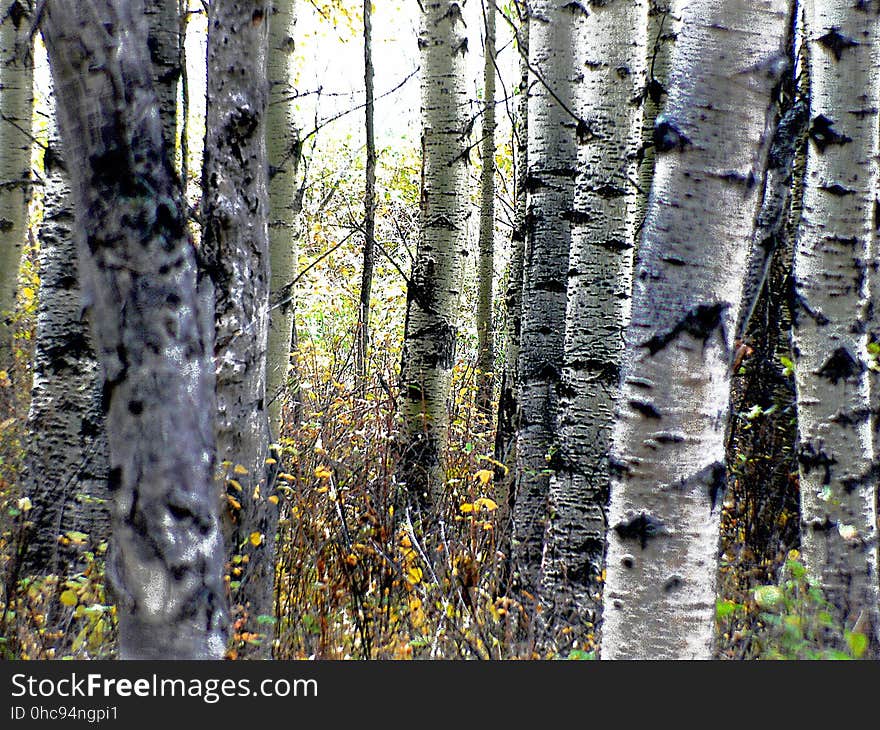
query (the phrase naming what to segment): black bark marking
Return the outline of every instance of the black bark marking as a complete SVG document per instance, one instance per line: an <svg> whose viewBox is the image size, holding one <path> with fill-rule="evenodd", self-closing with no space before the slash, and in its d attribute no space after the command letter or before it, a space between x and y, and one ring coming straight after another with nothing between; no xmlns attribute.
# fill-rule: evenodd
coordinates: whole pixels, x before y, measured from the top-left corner
<svg viewBox="0 0 880 730"><path fill-rule="evenodd" d="M535 282L533 286L534 290L539 291L544 291L554 293L564 293L567 291L567 287L566 283L555 280L544 280Z"/></svg>
<svg viewBox="0 0 880 730"><path fill-rule="evenodd" d="M576 128L576 136L579 143L584 144L592 141L598 138L598 136L592 129L588 123L584 119L579 119Z"/></svg>
<svg viewBox="0 0 880 730"><path fill-rule="evenodd" d="M809 130L808 135L816 146L820 153L824 153L825 149L831 145L843 145L851 141L851 137L839 133L833 128L834 122L829 118L821 114L814 118Z"/></svg>
<svg viewBox="0 0 880 730"><path fill-rule="evenodd" d="M827 532L837 528L837 522L831 520L829 516L825 515L824 519L815 518L804 523L814 532Z"/></svg>
<svg viewBox="0 0 880 730"><path fill-rule="evenodd" d="M727 302L717 302L712 304L702 304L691 309L672 329L656 335L640 346L647 348L651 356L663 349L681 333L686 332L696 339L702 340L704 346L713 332L723 327L723 313L731 306Z"/></svg>
<svg viewBox="0 0 880 730"><path fill-rule="evenodd" d="M863 364L856 359L849 351L846 347L839 347L834 351L815 374L830 380L834 384L843 379L847 379L861 373L864 369Z"/></svg>
<svg viewBox="0 0 880 730"><path fill-rule="evenodd" d="M668 594L680 588L683 584L683 579L678 575L672 575L665 581L663 585L663 589L664 593Z"/></svg>
<svg viewBox="0 0 880 730"><path fill-rule="evenodd" d="M616 186L610 183L606 183L590 191L593 192L603 199L617 199L625 196L627 192L626 189L619 186Z"/></svg>
<svg viewBox="0 0 880 730"><path fill-rule="evenodd" d="M854 194L854 190L845 187L837 183L827 186L819 186L819 189L824 191L836 197L845 197L843 196Z"/></svg>
<svg viewBox="0 0 880 730"><path fill-rule="evenodd" d="M593 221L593 216L586 212L574 209L562 211L561 216L563 220L569 221L573 225L583 225Z"/></svg>
<svg viewBox="0 0 880 730"><path fill-rule="evenodd" d="M677 149L681 151L692 144L691 140L684 135L676 126L673 122L661 114L655 121L653 132L653 141L657 153L662 153Z"/></svg>
<svg viewBox="0 0 880 730"><path fill-rule="evenodd" d="M796 328L799 323L799 315L800 311L804 311L818 326L826 326L830 321L828 317L821 312L810 307L805 298L799 294L795 294L794 299L794 306L792 306L792 316L793 324Z"/></svg>
<svg viewBox="0 0 880 730"><path fill-rule="evenodd" d="M646 402L635 400L628 401L628 405L646 418L660 420L662 417L661 413L651 404Z"/></svg>
<svg viewBox="0 0 880 730"><path fill-rule="evenodd" d="M820 44L832 53L837 61L841 59L843 52L848 49L860 45L858 42L846 36L842 35L837 27L832 27L830 31L817 39Z"/></svg>
<svg viewBox="0 0 880 730"><path fill-rule="evenodd" d="M837 463L836 459L825 452L821 444L817 447L810 443L806 444L801 444L798 450L797 458L803 469L804 474L807 475L815 468L820 468L824 469L823 484L826 485L830 483L831 479L831 467Z"/></svg>
<svg viewBox="0 0 880 730"><path fill-rule="evenodd" d="M642 512L637 515L615 525L614 530L622 540L634 540L638 541L642 549L646 548L648 541L656 538L667 533L667 529L662 521L646 512Z"/></svg>
<svg viewBox="0 0 880 730"><path fill-rule="evenodd" d="M652 77L646 87L646 93L651 100L655 105L659 105L663 97L666 93L666 89L657 79Z"/></svg>
<svg viewBox="0 0 880 730"><path fill-rule="evenodd" d="M613 477L621 477L630 473L631 469L625 462L613 455L609 455L608 460L608 464L609 474Z"/></svg>

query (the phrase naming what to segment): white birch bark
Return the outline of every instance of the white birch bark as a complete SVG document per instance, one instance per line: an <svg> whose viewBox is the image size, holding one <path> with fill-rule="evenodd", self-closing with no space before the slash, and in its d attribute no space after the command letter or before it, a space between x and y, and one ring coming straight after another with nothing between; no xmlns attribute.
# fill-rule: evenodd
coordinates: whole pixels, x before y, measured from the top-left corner
<svg viewBox="0 0 880 730"><path fill-rule="evenodd" d="M78 563L81 551L94 549L109 536L107 439L104 425L101 374L89 333L78 279L73 204L53 106L50 115L49 139L44 155L44 192L43 215L38 234L40 279L31 400L28 416L25 488L34 508L29 516L32 523L26 554L26 567L34 572L64 575ZM63 547L58 538L70 530L88 534L88 542L80 547Z"/></svg>
<svg viewBox="0 0 880 730"><path fill-rule="evenodd" d="M422 3L424 9L419 40L422 61L423 179L420 241L408 288L401 376L401 423L402 441L401 476L409 493L423 503L437 502L442 496L444 485L439 461L448 426L447 399L456 350L463 259L467 251L467 219L470 214L468 199L465 63L468 41L462 13L464 2L453 0L428 0Z"/></svg>
<svg viewBox="0 0 880 730"><path fill-rule="evenodd" d="M878 176L878 112L880 105L880 21L877 2L856 3L831 0L807 4L811 91L809 141L803 207L795 256L795 313L793 333L797 394L803 556L811 579L824 588L836 620L850 631L857 623L876 647L878 620L876 473L871 434L866 323L878 313L870 311L866 261L876 255L875 223Z"/></svg>
<svg viewBox="0 0 880 730"><path fill-rule="evenodd" d="M539 77L533 85L528 102L528 170L526 184L528 192L527 234L519 361L518 366L520 378L516 477L513 516L512 561L514 586L533 598L537 595L546 521L550 471L556 467L557 440L556 436L557 390L560 382L564 342L568 262L573 213L579 125L575 109L575 45L584 40L580 25L586 12L580 5L556 0L543 0L529 3L529 65Z"/></svg>
<svg viewBox="0 0 880 730"><path fill-rule="evenodd" d="M258 623L259 616L273 616L275 537L279 507L268 500L274 488L275 466L266 464L270 439L266 394L266 369L269 295L268 172L265 123L269 92L266 67L270 1L214 0L209 13L206 135L203 168L203 241L200 251L205 271L210 275L214 286L217 414L217 448L222 493L227 494L227 525L231 556L242 556L242 574L232 594L233 604L247 616L243 632L265 635L267 625ZM267 657L272 643L264 636L261 644L244 643L239 655Z"/></svg>
<svg viewBox="0 0 880 730"><path fill-rule="evenodd" d="M75 204L81 287L92 306L91 329L104 373L104 397L110 458L111 513L113 540L107 568L119 614L119 655L125 659L206 659L224 656L228 623L223 575L224 554L214 477L214 373L211 361L213 334L210 300L199 293L195 252L187 235L182 190L163 144L157 97L153 91L143 4L140 0L48 0L41 25L54 80L60 126Z"/></svg>
<svg viewBox="0 0 880 730"><path fill-rule="evenodd" d="M653 135L654 122L666 101L669 71L673 48L680 26L679 0L648 0L646 49L647 61L642 109L642 124L643 136L638 173L639 193L639 209L638 214L640 226L647 210L648 199L654 174L655 154Z"/></svg>
<svg viewBox="0 0 880 730"><path fill-rule="evenodd" d="M496 72L495 68L496 38L495 0L483 1L484 35L482 137L480 145L482 166L480 176L480 214L478 230L477 269L477 304L476 309L477 341L477 376L478 380L477 407L488 413L492 401L494 377L489 375L494 369L493 292L494 268L495 204L495 141L496 123L495 106Z"/></svg>
<svg viewBox="0 0 880 730"><path fill-rule="evenodd" d="M675 44L666 108L654 125L657 161L635 278L619 404L613 439L606 584L601 650L602 658L709 658L712 652L721 493L726 483L725 455L733 329L738 312L746 257L762 187L761 183L774 108L770 93L785 68L785 38L790 9L786 0L695 0L683 8L682 27Z"/></svg>
<svg viewBox="0 0 880 730"><path fill-rule="evenodd" d="M595 648L605 546L605 516L609 479L608 456L623 349L623 335L629 310L638 192L638 154L642 140L642 110L636 102L644 88L647 3L642 0L616 0L594 7L583 23L582 32L591 42L580 44L576 67L584 70L578 102L579 114L588 127L579 142L568 281L563 380L559 390L559 466L550 481L550 519L544 547L541 594L547 634L543 639L548 648L565 654L571 647Z"/></svg>
<svg viewBox="0 0 880 730"><path fill-rule="evenodd" d="M294 327L295 300L292 282L296 274L298 222L302 202L297 187L297 174L301 155L295 111L294 33L296 22L296 0L273 0L269 29L268 75L270 87L269 107L266 114L267 152L270 167L269 194L270 299L271 303L266 370L268 406L271 430L274 438L280 433L285 390L288 383Z"/></svg>
<svg viewBox="0 0 880 730"><path fill-rule="evenodd" d="M27 205L30 192L31 139L33 104L33 60L30 35L32 7L30 0L4 0L0 5L0 111L3 117L0 121L0 366L9 366L13 333L10 320L15 308L20 261L27 235Z"/></svg>
<svg viewBox="0 0 880 730"><path fill-rule="evenodd" d="M527 199L526 184L528 165L528 107L529 85L528 52L528 18L525 4L521 1L516 3L518 19L516 44L519 55L519 78L514 112L513 139L515 169L514 192L514 224L510 241L510 253L504 297L505 329L504 367L500 386L494 458L507 468L499 469L496 478L499 511L498 522L509 532L512 485L515 479L516 444L519 380L517 365L520 349L522 303L526 234ZM509 535L502 533L502 540L509 540Z"/></svg>

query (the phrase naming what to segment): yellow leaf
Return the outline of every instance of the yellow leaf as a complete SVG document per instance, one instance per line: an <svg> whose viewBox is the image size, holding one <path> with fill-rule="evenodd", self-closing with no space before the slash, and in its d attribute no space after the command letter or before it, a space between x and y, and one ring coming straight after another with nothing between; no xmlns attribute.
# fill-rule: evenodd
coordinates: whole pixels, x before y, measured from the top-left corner
<svg viewBox="0 0 880 730"><path fill-rule="evenodd" d="M264 537L262 533L258 532L253 532L249 537L249 541L254 547L258 547L262 544Z"/></svg>
<svg viewBox="0 0 880 730"><path fill-rule="evenodd" d="M235 489L237 491L241 493L243 488L239 482L233 479L227 480L227 484Z"/></svg>
<svg viewBox="0 0 880 730"><path fill-rule="evenodd" d="M421 568L414 566L408 569L406 579L410 584L415 585L419 583L422 579L423 573Z"/></svg>
<svg viewBox="0 0 880 730"><path fill-rule="evenodd" d="M332 471L327 466L322 464L316 467L314 471L315 478L323 479L329 479L332 475Z"/></svg>
<svg viewBox="0 0 880 730"><path fill-rule="evenodd" d="M241 510L241 504L231 496L227 495L227 500L231 507L235 510Z"/></svg>
<svg viewBox="0 0 880 730"><path fill-rule="evenodd" d="M474 504L470 503L464 503L460 505L460 511L463 513L470 513L474 511Z"/></svg>
<svg viewBox="0 0 880 730"><path fill-rule="evenodd" d="M233 471L236 475L245 475L249 473L247 468L240 464L236 464Z"/></svg>
<svg viewBox="0 0 880 730"><path fill-rule="evenodd" d="M276 506L279 502L279 498L275 495L271 495L273 496L268 497L268 501Z"/></svg>
<svg viewBox="0 0 880 730"><path fill-rule="evenodd" d="M281 473L278 475L278 479L291 483L295 482L297 478L293 475L288 473Z"/></svg>
<svg viewBox="0 0 880 730"><path fill-rule="evenodd" d="M71 607L76 605L78 602L78 598L76 593L72 590L68 589L63 592L60 596L60 602L65 606Z"/></svg>
<svg viewBox="0 0 880 730"><path fill-rule="evenodd" d="M482 469L476 472L475 477L480 481L481 485L485 486L493 479L494 475L492 471L486 469Z"/></svg>
<svg viewBox="0 0 880 730"><path fill-rule="evenodd" d="M499 506L491 499L483 497L476 499L472 506L475 510L484 509L490 512L496 510Z"/></svg>
<svg viewBox="0 0 880 730"><path fill-rule="evenodd" d="M271 458L266 458L264 463L268 465L273 465L277 463L276 459L269 457Z"/></svg>

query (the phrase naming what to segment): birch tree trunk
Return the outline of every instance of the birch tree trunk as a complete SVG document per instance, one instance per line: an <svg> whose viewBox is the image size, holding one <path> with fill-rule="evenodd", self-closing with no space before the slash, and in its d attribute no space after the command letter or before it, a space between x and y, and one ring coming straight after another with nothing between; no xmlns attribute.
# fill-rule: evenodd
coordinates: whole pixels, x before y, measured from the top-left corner
<svg viewBox="0 0 880 730"><path fill-rule="evenodd" d="M878 610L876 473L872 447L866 325L872 318L866 260L876 255L875 222L878 179L878 112L880 105L880 75L878 3L812 2L807 7L810 49L810 135L802 216L795 256L795 304L793 337L797 394L803 556L811 579L824 588L835 619L849 631L857 625L877 650Z"/></svg>
<svg viewBox="0 0 880 730"><path fill-rule="evenodd" d="M547 512L550 472L558 466L556 429L557 391L560 383L564 341L568 263L573 215L579 125L575 110L575 48L582 38L583 9L579 5L555 0L541 0L529 3L529 66L541 77L534 83L528 102L528 169L526 185L528 191L527 236L518 368L520 378L519 425L516 448L517 463L513 517L512 559L514 587L523 592L527 602L537 595Z"/></svg>
<svg viewBox="0 0 880 730"><path fill-rule="evenodd" d="M642 0L621 0L593 8L583 22L582 33L593 42L584 44L574 66L585 73L577 108L587 127L579 142L570 256L562 384L559 388L559 449L556 473L550 479L550 518L543 556L541 603L546 617L546 647L564 654L571 648L594 649L595 645L605 547L605 516L609 479L608 457L623 350L623 336L629 311L638 193L634 182L638 175L637 156L642 143L641 108L635 103L644 88L647 3Z"/></svg>
<svg viewBox="0 0 880 730"><path fill-rule="evenodd" d="M520 349L522 298L525 253L527 200L526 182L528 166L528 107L529 85L528 50L528 17L524 2L517 2L515 6L518 14L517 37L517 50L519 54L519 80L514 111L513 140L515 167L514 194L514 224L510 244L510 254L504 300L505 324L504 366L500 387L495 444L495 459L507 469L498 469L495 480L500 487L497 493L499 508L498 523L505 527L501 535L502 544L509 541L509 532L516 461L516 442L519 378L517 364ZM509 544L503 548L509 551Z"/></svg>
<svg viewBox="0 0 880 730"><path fill-rule="evenodd" d="M30 192L31 140L33 101L32 81L33 75L33 60L30 35L32 6L30 0L4 0L0 5L0 109L3 117L0 121L0 248L0 367L8 366L12 352L12 337L11 318L15 310L18 276L21 257L27 234L27 204Z"/></svg>
<svg viewBox="0 0 880 730"><path fill-rule="evenodd" d="M163 144L157 97L152 87L143 2L136 0L50 0L45 6L42 27L54 79L60 126L75 204L81 286L92 307L92 333L104 373L104 399L109 447L113 542L107 568L118 609L121 657L147 659L219 658L224 654L228 621L223 576L223 546L214 481L214 373L211 361L213 335L210 300L199 294L195 251L186 233L185 208L180 185Z"/></svg>
<svg viewBox="0 0 880 730"><path fill-rule="evenodd" d="M647 211L648 199L652 184L656 157L653 138L654 123L666 100L671 58L673 49L680 25L680 10L676 7L679 0L648 0L646 49L647 53L647 64L643 91L642 118L642 146L639 152L638 181L639 185L639 206L638 215L640 227Z"/></svg>
<svg viewBox="0 0 880 730"><path fill-rule="evenodd" d="M456 350L462 265L467 248L466 223L470 213L468 204L465 64L467 41L462 13L464 3L457 0L426 0L419 39L422 59L423 176L420 242L407 291L407 308L401 371L401 453L400 476L410 494L423 504L439 502L444 486L439 462L448 427L447 399Z"/></svg>
<svg viewBox="0 0 880 730"><path fill-rule="evenodd" d="M374 75L372 41L372 0L364 0L363 12L364 62L365 97L365 126L366 148L364 206L364 236L362 270L359 304L356 351L356 372L362 380L361 387L365 386L368 358L370 309L370 302L375 255L376 183L376 154L374 124Z"/></svg>
<svg viewBox="0 0 880 730"><path fill-rule="evenodd" d="M478 248L476 325L478 338L476 363L478 386L476 399L477 407L485 413L489 413L493 392L494 376L490 375L494 370L493 298L495 214L495 134L496 130L495 97L496 80L495 59L496 20L494 0L483 1L484 35L482 140L480 144L482 165L480 177L480 211Z"/></svg>
<svg viewBox="0 0 880 730"><path fill-rule="evenodd" d="M77 562L77 555L84 549L93 549L109 537L107 440L101 404L101 374L89 335L76 272L76 249L72 229L73 209L60 140L54 118L50 122L49 146L44 156L45 197L43 222L40 231L40 287L34 361L34 379L28 422L29 441L28 446L26 488L34 506L27 566L40 572L67 574ZM149 26L148 42L166 149L173 150L176 143L177 81L180 75L179 8L177 3L150 2L145 11ZM57 538L70 530L90 535L86 547L63 549Z"/></svg>
<svg viewBox="0 0 880 730"><path fill-rule="evenodd" d="M163 130L163 138L170 157L173 161L177 144L177 103L178 83L181 77L181 39L180 3L174 0L146 0L145 11L149 28L149 37L148 44L153 71L154 87L158 97Z"/></svg>
<svg viewBox="0 0 880 730"><path fill-rule="evenodd" d="M297 190L297 177L301 153L294 103L294 33L296 22L296 0L273 0L269 31L268 75L270 100L266 115L267 151L270 168L269 187L269 208L270 300L272 304L269 327L266 371L268 406L271 430L274 438L279 436L282 423L283 392L287 388L295 326L295 300L292 282L296 274L297 256L297 222L301 209L301 195Z"/></svg>
<svg viewBox="0 0 880 730"><path fill-rule="evenodd" d="M203 179L203 264L213 283L215 312L215 359L217 383L217 443L222 491L227 495L227 526L233 564L241 566L241 574L232 592L233 602L246 618L242 635L266 633L258 617L273 615L274 560L278 505L268 500L273 491L276 459L268 461L269 424L266 406L266 365L269 297L268 176L265 126L269 87L266 72L270 3L250 0L214 0L209 11L207 111ZM272 643L264 638L259 644L244 639L241 655L268 657Z"/></svg>
<svg viewBox="0 0 880 730"><path fill-rule="evenodd" d="M790 9L786 0L712 2L698 0L687 5L673 55L667 105L653 128L657 161L636 273L612 455L606 586L601 651L603 658L709 658L712 654L721 493L726 484L725 445L734 326L739 309L746 256L758 207L767 146L775 109L770 95L786 66L785 41Z"/></svg>
<svg viewBox="0 0 880 730"><path fill-rule="evenodd" d="M92 550L109 537L107 440L102 403L101 373L88 330L78 278L73 204L53 106L50 112L49 140L44 155L44 193L43 216L39 231L40 280L32 388L27 431L31 435L27 445L25 488L33 506L25 564L28 571L66 575L79 561L80 550ZM57 538L70 530L89 535L86 546L64 548Z"/></svg>

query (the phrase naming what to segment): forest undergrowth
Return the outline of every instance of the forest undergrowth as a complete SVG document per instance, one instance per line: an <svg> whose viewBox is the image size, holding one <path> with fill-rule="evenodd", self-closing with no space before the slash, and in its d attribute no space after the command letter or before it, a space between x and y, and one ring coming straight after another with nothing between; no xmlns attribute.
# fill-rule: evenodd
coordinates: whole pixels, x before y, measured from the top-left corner
<svg viewBox="0 0 880 730"><path fill-rule="evenodd" d="M564 656L538 653L534 642L537 625L524 606L532 596L518 596L507 586L509 544L508 473L495 456L493 419L474 405L480 379L494 376L477 372L467 351L455 366L448 439L442 455L447 493L430 521L424 521L396 483L399 334L378 315L368 382L355 380L349 310L339 305L304 312L316 321L301 321L292 388L285 396L286 426L277 439L282 459L277 488L283 514L278 529L275 615L258 617L261 633L244 632L246 607L232 606L232 639L227 657L234 660L245 643L271 641L275 659L593 659L599 639L594 633ZM791 457L790 412L750 402L750 386L760 374L761 352L745 360L739 372L734 404L736 427L730 454L730 486L723 505L716 657L731 659L794 658L856 658L864 654L863 635L834 627L820 591L807 583L797 549L797 468ZM108 546L81 532L57 535L60 542L79 551L81 559L74 574L41 576L22 575L21 556L26 548L29 501L21 489L38 279L32 251L16 319L16 356L0 370L0 656L7 659L114 658L116 630L115 608L105 584L104 561ZM231 590L243 571L242 556L234 556L226 568ZM226 509L235 510L234 498L227 497Z"/></svg>

